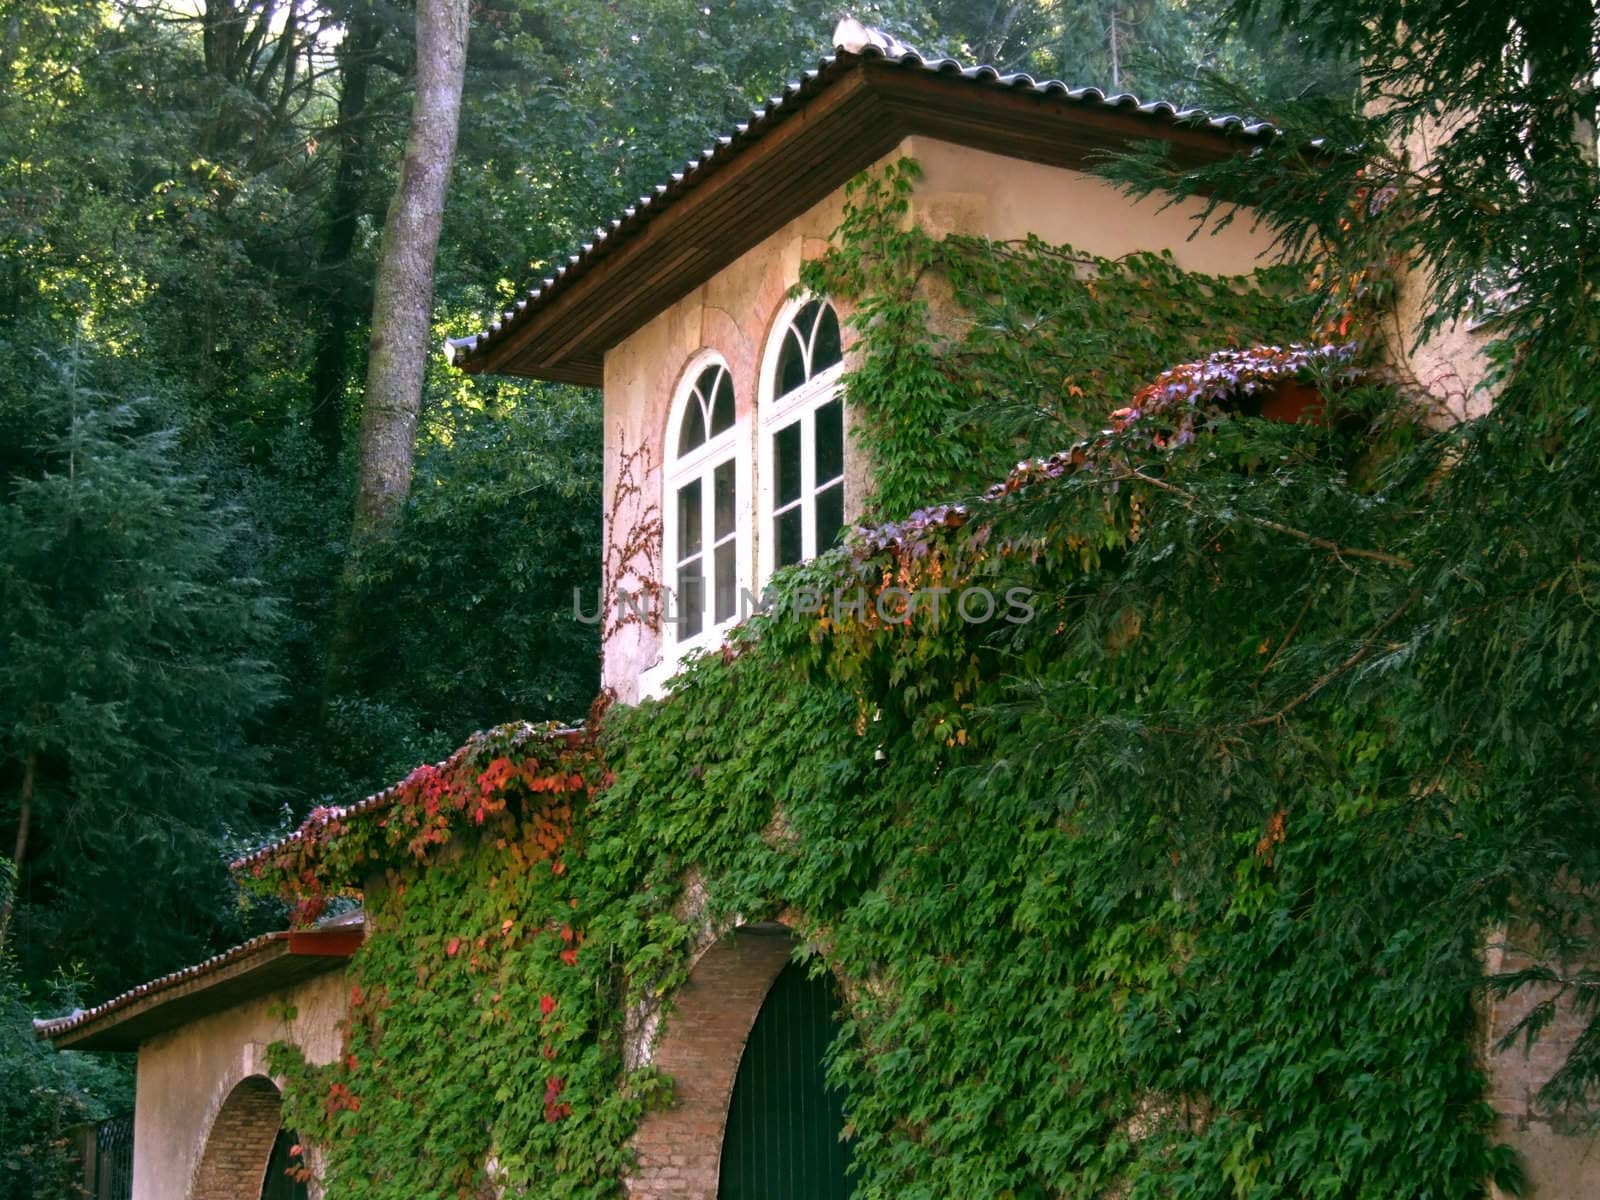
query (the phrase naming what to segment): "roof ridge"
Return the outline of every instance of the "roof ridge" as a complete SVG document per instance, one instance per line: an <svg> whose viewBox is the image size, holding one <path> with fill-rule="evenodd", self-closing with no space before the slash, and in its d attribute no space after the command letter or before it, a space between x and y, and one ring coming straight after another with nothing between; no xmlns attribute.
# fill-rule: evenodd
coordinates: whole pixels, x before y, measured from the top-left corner
<svg viewBox="0 0 1600 1200"><path fill-rule="evenodd" d="M1200 108L1180 107L1168 101L1145 102L1129 92L1109 94L1099 87L1074 87L1060 80L1040 80L1024 72L1005 73L990 65L965 65L951 57L928 58L893 36L846 17L835 31L835 53L824 57L734 127L733 132L715 137L708 147L605 224L595 228L593 238L478 333L445 340L445 355L452 365L465 367L531 308L549 303L624 235L636 231L711 171L798 109L798 104L859 63L882 62L903 68L1018 92L1061 98L1084 107L1134 113L1172 125L1204 127L1223 137L1234 135L1256 138L1277 134L1274 125L1229 114L1211 114Z"/></svg>

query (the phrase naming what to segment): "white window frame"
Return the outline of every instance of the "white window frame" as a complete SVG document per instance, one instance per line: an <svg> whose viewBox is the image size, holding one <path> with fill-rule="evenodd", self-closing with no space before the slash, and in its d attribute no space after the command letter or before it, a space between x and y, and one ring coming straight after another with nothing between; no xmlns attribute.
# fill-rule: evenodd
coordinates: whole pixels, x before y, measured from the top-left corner
<svg viewBox="0 0 1600 1200"><path fill-rule="evenodd" d="M842 350L844 324L836 306L827 298L806 293L787 302L773 322L762 354L758 384L757 519L759 559L757 579L763 588L776 570L776 535L774 530L776 470L772 450L772 436L798 418L801 429L801 468L802 562L818 554L816 543L815 412L833 399L845 401L841 383L845 367L845 358L781 397L776 395L778 362L789 327L803 308L815 300L832 309L840 324ZM848 513L849 412L844 413L844 502Z"/></svg>
<svg viewBox="0 0 1600 1200"><path fill-rule="evenodd" d="M734 398L735 416L733 425L685 455L678 455L680 427L700 376L710 367L719 366L733 378L732 368L721 354L707 348L696 353L683 371L670 407L664 436L661 507L662 521L662 566L665 587L672 595L663 597L663 618L679 616L682 589L678 575L678 488L698 478L701 482L702 566L704 585L704 622L699 635L680 637L680 626L664 618L662 627L662 663L648 674L656 683L671 675L691 650L718 648L726 631L739 621L743 594L750 586L751 532L749 517L751 466L748 419L741 417L736 384ZM732 616L715 622L715 514L714 469L731 459L734 463L735 547L735 606Z"/></svg>

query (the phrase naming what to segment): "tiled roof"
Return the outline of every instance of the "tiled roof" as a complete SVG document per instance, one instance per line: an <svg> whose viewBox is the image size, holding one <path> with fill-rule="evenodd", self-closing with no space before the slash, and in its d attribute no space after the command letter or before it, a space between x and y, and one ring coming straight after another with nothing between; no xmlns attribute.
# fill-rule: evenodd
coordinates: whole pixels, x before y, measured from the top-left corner
<svg viewBox="0 0 1600 1200"><path fill-rule="evenodd" d="M230 867L236 871L249 868L268 859L274 854L337 821L343 821L390 807L399 797L406 781L401 781L349 805L319 807L313 811L295 831L232 862ZM581 728L557 728L548 731L548 736L570 738L582 736ZM433 765L436 770L444 770L449 762L445 760ZM531 732L535 728L528 724L527 729Z"/></svg>
<svg viewBox="0 0 1600 1200"><path fill-rule="evenodd" d="M51 1038L77 1028L125 1006L135 1000L196 977L219 966L245 957L271 943L288 939L288 931L274 931L259 936L198 963L139 985L101 1004L88 1009L79 1009L65 1017L47 1020L35 1020L33 1024L37 1037Z"/></svg>
<svg viewBox="0 0 1600 1200"><path fill-rule="evenodd" d="M348 956L361 939L361 924L348 922L301 931L276 931L263 934L202 961L137 986L92 1008L78 1010L64 1017L33 1022L36 1037L88 1048L131 1049L141 1037L246 998L265 988L288 983L326 969ZM198 995L212 980L233 985L213 1000L200 1000ZM155 1012L170 999L187 1001L182 1011L164 1019ZM108 1032L127 1019L138 1019L138 1028L125 1032ZM278 962L291 959L301 960L290 968Z"/></svg>
<svg viewBox="0 0 1600 1200"><path fill-rule="evenodd" d="M1160 101L1147 103L1128 93L1109 94L1095 87L1073 87L1058 80L1038 80L1024 73L1003 73L990 66L968 66L949 58L928 58L877 31L866 30L866 43L845 37L848 18L834 36L840 48L736 127L606 225L596 228L594 238L479 334L448 340L447 353L452 364L470 371L511 330L560 297L617 243L635 235L699 183L702 177L735 158L862 63L884 63L907 72L970 84L974 101L985 92L1008 92L1055 99L1070 108L1108 113L1131 114L1149 121L1151 138L1179 128L1215 134L1219 143L1237 148L1237 138L1259 140L1276 134L1271 124L1179 106Z"/></svg>

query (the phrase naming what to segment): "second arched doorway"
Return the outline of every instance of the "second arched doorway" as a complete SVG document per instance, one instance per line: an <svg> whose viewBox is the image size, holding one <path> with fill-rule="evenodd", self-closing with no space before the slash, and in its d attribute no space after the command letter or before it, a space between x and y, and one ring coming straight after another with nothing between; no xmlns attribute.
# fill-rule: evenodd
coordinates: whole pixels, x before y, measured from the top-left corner
<svg viewBox="0 0 1600 1200"><path fill-rule="evenodd" d="M652 1064L674 1080L672 1105L647 1114L633 1142L639 1159L626 1188L632 1200L747 1200L834 1199L847 1195L841 1097L827 1090L821 1064L841 1007L830 977L810 978L807 967L791 962L797 944L789 928L776 924L747 925L712 941L699 956L658 1029L653 1016L643 1023L639 1062Z"/></svg>
<svg viewBox="0 0 1600 1200"><path fill-rule="evenodd" d="M298 1151L298 1137L281 1126L281 1098L277 1086L263 1075L247 1076L231 1090L212 1121L190 1191L190 1200L307 1200L308 1187L299 1177L305 1159Z"/></svg>
<svg viewBox="0 0 1600 1200"><path fill-rule="evenodd" d="M848 1146L842 1139L844 1092L827 1086L824 1058L837 1032L840 998L828 975L814 976L802 963L790 962L779 974L765 998L742 1054L730 1104L719 1165L718 1200L848 1200Z"/></svg>

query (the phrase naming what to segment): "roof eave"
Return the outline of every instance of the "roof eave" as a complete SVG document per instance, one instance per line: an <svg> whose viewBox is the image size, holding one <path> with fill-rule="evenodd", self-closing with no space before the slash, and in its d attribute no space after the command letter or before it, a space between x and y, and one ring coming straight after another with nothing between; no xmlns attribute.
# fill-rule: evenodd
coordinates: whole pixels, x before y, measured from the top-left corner
<svg viewBox="0 0 1600 1200"><path fill-rule="evenodd" d="M364 932L359 927L270 932L197 965L139 986L81 1015L34 1024L38 1038L50 1040L58 1049L93 1050L135 1050L147 1039L203 1017L282 990L342 966L359 945Z"/></svg>
<svg viewBox="0 0 1600 1200"><path fill-rule="evenodd" d="M1180 164L1215 161L1274 136L1271 127L1181 112L1167 105L1140 105L1131 97L1104 98L1099 92L943 64L841 52L792 88L789 97L760 114L626 213L552 278L482 334L453 342L452 362L465 372L506 374L600 387L605 351L911 136L924 135L1052 165L1082 168L1096 155L1139 139L1167 140Z"/></svg>

